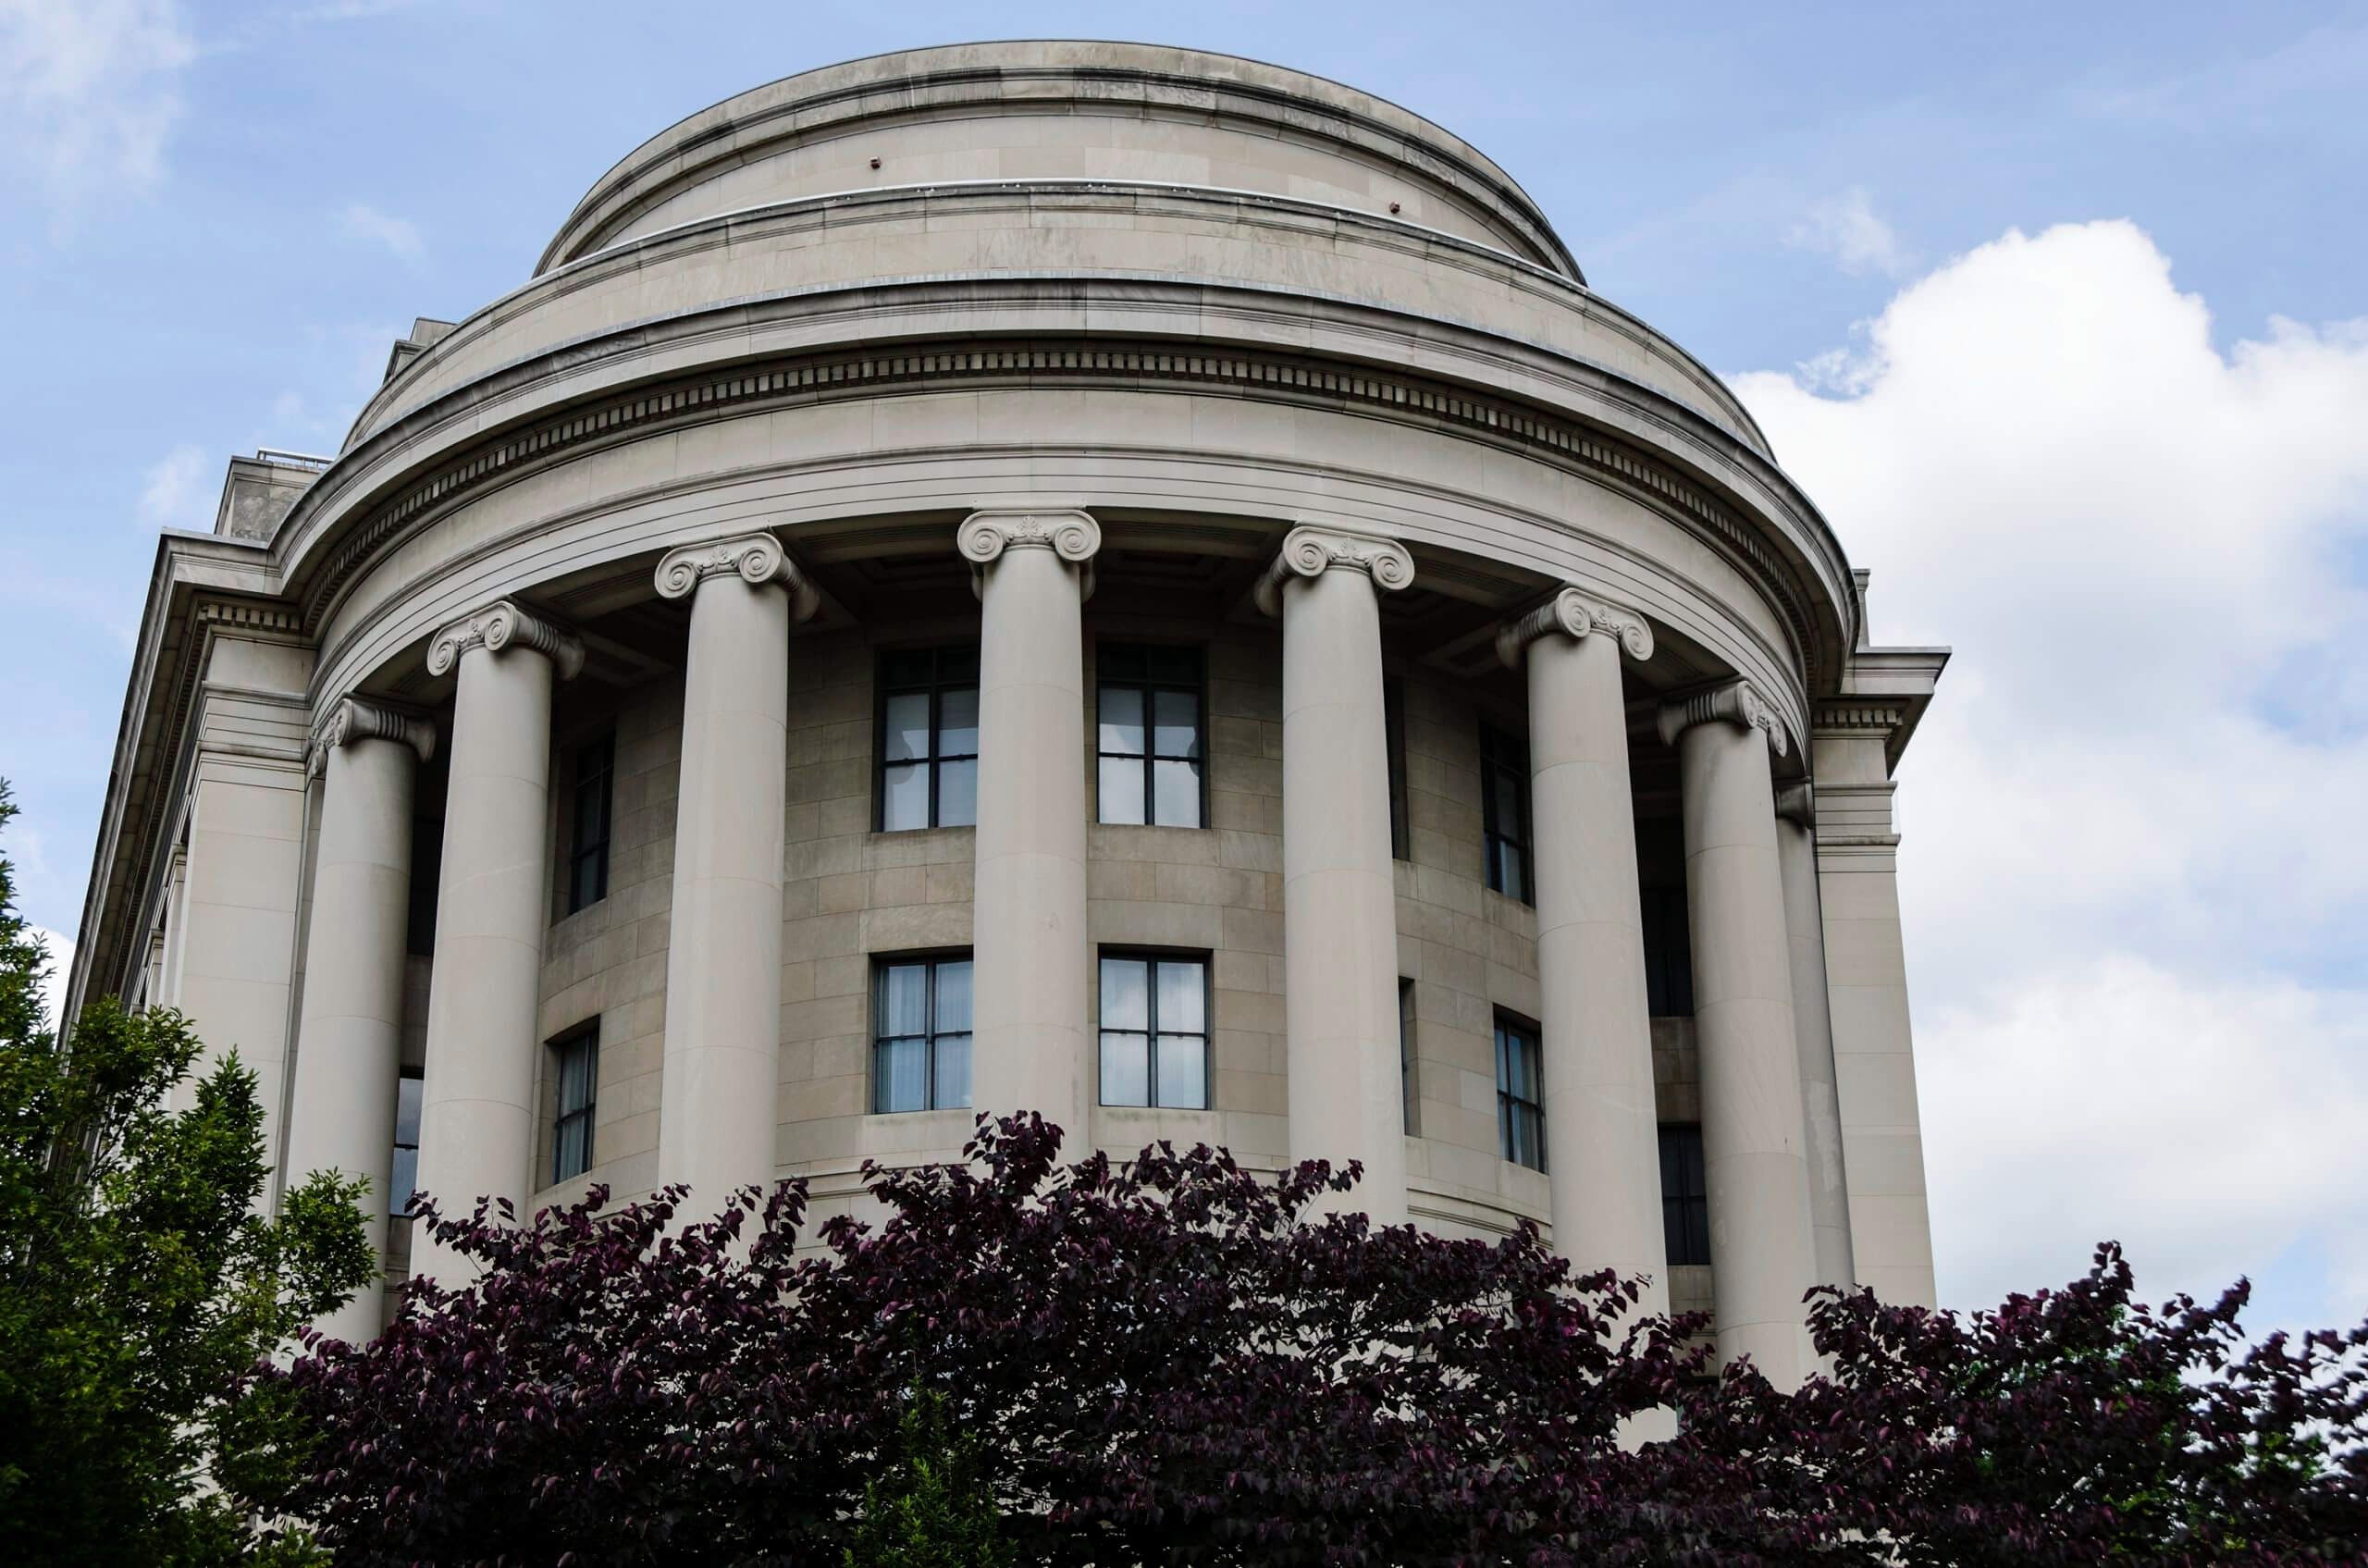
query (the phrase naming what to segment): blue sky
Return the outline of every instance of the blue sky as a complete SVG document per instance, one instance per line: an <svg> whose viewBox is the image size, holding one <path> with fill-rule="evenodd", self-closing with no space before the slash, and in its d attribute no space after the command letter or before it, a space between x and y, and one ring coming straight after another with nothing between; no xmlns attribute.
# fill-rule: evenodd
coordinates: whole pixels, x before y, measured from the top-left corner
<svg viewBox="0 0 2368 1568"><path fill-rule="evenodd" d="M2128 1240L2146 1286L2203 1290L2253 1273L2266 1321L2356 1320L2368 1306L2368 5L1694 6L545 5L388 0L235 5L168 0L0 0L0 766L26 811L8 842L35 921L68 932L76 922L155 530L208 525L226 457L261 445L329 451L414 315L457 318L517 283L584 188L616 157L677 117L768 78L882 49L992 36L1128 36L1248 54L1347 80L1448 124L1508 167L1551 215L1596 285L1733 377L1875 582L1878 635L1960 649L1903 780L1904 882L1943 1296L1964 1305L2075 1272L2100 1236Z"/></svg>

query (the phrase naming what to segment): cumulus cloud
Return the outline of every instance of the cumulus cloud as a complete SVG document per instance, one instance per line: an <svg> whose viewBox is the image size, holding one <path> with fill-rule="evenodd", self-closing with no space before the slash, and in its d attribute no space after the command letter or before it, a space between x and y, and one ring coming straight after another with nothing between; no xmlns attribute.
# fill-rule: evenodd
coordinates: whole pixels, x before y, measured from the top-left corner
<svg viewBox="0 0 2368 1568"><path fill-rule="evenodd" d="M45 182L61 204L75 204L106 190L144 187L160 177L168 136L180 112L179 79L198 53L176 0L0 0L0 153Z"/></svg>
<svg viewBox="0 0 2368 1568"><path fill-rule="evenodd" d="M347 239L382 245L406 263L415 264L423 258L424 245L417 228L409 221L379 211L367 204L357 202L347 204L339 216L339 228Z"/></svg>
<svg viewBox="0 0 2368 1568"><path fill-rule="evenodd" d="M1943 1299L1967 1305L2071 1272L2098 1238L2128 1240L2151 1290L2214 1289L2240 1274L2279 1273L2286 1319L2357 1317L2367 1303L2368 1031L2360 1022L2368 969L2354 936L2368 910L2368 837L2354 827L2368 784L2368 320L2313 328L2285 321L2220 352L2204 302L2174 287L2168 261L2134 225L2098 223L2003 237L1904 289L1823 377L1754 374L1736 386L1873 581L1878 641L1953 643L1959 651L1903 772L1903 891L1918 1014L1918 1054Z"/></svg>
<svg viewBox="0 0 2368 1568"><path fill-rule="evenodd" d="M147 471L138 506L139 520L149 526L188 528L210 525L214 498L208 494L206 460L204 451L192 443L180 443Z"/></svg>
<svg viewBox="0 0 2368 1568"><path fill-rule="evenodd" d="M1909 260L1892 227L1874 211L1868 191L1856 186L1837 195L1819 202L1787 233L1787 243L1831 256L1847 271L1895 277L1906 271Z"/></svg>

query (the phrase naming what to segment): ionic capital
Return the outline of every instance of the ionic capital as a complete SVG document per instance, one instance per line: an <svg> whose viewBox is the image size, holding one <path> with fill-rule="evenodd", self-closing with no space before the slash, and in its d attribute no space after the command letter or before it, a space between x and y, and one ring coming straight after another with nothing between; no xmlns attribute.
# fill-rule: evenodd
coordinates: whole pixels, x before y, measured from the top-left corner
<svg viewBox="0 0 2368 1568"><path fill-rule="evenodd" d="M820 596L816 586L771 534L759 533L685 545L668 551L660 561L655 576L656 590L661 599L672 600L689 597L709 577L735 574L753 586L778 582L789 592L793 619L803 622L819 609Z"/></svg>
<svg viewBox="0 0 2368 1568"><path fill-rule="evenodd" d="M971 514L957 529L956 549L971 565L974 594L983 597L986 570L1009 549L1048 549L1059 559L1079 567L1080 598L1091 598L1094 584L1092 562L1102 545L1102 532L1092 516L1081 511L1040 512L983 511Z"/></svg>
<svg viewBox="0 0 2368 1568"><path fill-rule="evenodd" d="M1814 830L1816 823L1814 787L1810 782L1804 780L1779 786L1775 796L1775 812L1778 817L1806 829Z"/></svg>
<svg viewBox="0 0 2368 1568"><path fill-rule="evenodd" d="M1649 625L1640 614L1586 596L1575 587L1565 587L1531 611L1500 626L1495 640L1499 660L1509 668L1519 668L1528 644L1558 631L1578 640L1597 633L1615 637L1631 657L1640 661L1651 659L1655 644Z"/></svg>
<svg viewBox="0 0 2368 1568"><path fill-rule="evenodd" d="M430 673L440 676L453 670L465 651L477 648L497 653L514 645L548 656L561 679L571 679L580 672L585 659L583 644L574 635L509 599L497 600L441 629L432 640L426 661Z"/></svg>
<svg viewBox="0 0 2368 1568"><path fill-rule="evenodd" d="M1415 573L1412 555L1401 543L1387 537L1303 525L1291 529L1254 589L1255 603L1270 617L1282 613L1282 586L1292 575L1312 579L1334 568L1363 571L1370 576L1377 591L1397 591L1411 586Z"/></svg>
<svg viewBox="0 0 2368 1568"><path fill-rule="evenodd" d="M325 771L329 751L361 739L384 739L410 745L422 763L434 758L437 733L432 722L413 713L350 696L339 699L313 735L307 748L307 772L316 777Z"/></svg>
<svg viewBox="0 0 2368 1568"><path fill-rule="evenodd" d="M1758 729L1765 733L1770 750L1779 757L1786 755L1790 745L1785 726L1775 710L1747 681L1736 680L1664 704L1659 710L1659 732L1664 744L1673 745L1686 730L1706 722L1723 722L1745 730Z"/></svg>

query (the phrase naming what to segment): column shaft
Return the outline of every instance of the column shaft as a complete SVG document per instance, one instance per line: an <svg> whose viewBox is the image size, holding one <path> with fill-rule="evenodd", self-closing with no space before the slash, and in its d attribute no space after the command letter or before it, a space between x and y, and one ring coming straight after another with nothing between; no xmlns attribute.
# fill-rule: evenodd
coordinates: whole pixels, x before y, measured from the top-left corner
<svg viewBox="0 0 2368 1568"><path fill-rule="evenodd" d="M459 667L428 1018L418 1181L450 1217L464 1216L480 1198L507 1199L522 1220L533 1179L539 970L552 894L547 859L553 658L511 631L494 643L475 628L459 638L449 629L431 654L431 669ZM413 1272L450 1284L465 1283L461 1260L434 1242L423 1226L413 1236ZM581 648L561 657L572 673Z"/></svg>
<svg viewBox="0 0 2368 1568"><path fill-rule="evenodd" d="M288 1139L288 1179L299 1183L313 1170L328 1170L369 1183L362 1205L371 1254L383 1257L390 1203L417 750L408 738L348 735L325 742L326 780L307 945L307 968ZM340 1309L316 1325L327 1335L356 1344L375 1338L382 1325L382 1291L375 1276Z"/></svg>
<svg viewBox="0 0 2368 1568"><path fill-rule="evenodd" d="M1659 1179L1658 1115L1650 1041L1635 835L1618 645L1611 636L1550 636L1531 644L1528 658L1544 1094L1556 1249L1582 1272L1610 1267L1623 1276L1648 1275L1644 1312L1667 1312L1667 1264Z"/></svg>
<svg viewBox="0 0 2368 1568"><path fill-rule="evenodd" d="M1747 722L1722 716L1689 723L1677 738L1679 747L1718 1348L1722 1362L1745 1354L1780 1389L1796 1387L1810 1367L1803 1299L1814 1272L1785 908L1777 850L1768 736ZM1759 710L1745 688L1727 688L1748 712Z"/></svg>
<svg viewBox="0 0 2368 1568"><path fill-rule="evenodd" d="M776 1167L782 993L783 850L789 636L793 598L778 581L789 570L779 546L768 536L672 552L659 568L660 591L669 597L694 595L687 651L667 979L659 1157L659 1182L690 1186L692 1216L716 1213L740 1187L770 1187Z"/></svg>
<svg viewBox="0 0 2368 1568"><path fill-rule="evenodd" d="M1796 1045L1803 1098L1805 1148L1817 1283L1850 1288L1856 1284L1845 1165L1831 1017L1814 830L1807 816L1807 786L1796 786L1803 798L1794 809L1779 814L1776 828L1790 953Z"/></svg>
<svg viewBox="0 0 2368 1568"><path fill-rule="evenodd" d="M1292 558L1304 528L1285 542L1279 589L1284 629L1283 741L1284 921L1289 1154L1294 1160L1326 1158L1337 1168L1361 1161L1363 1183L1335 1206L1365 1212L1376 1226L1404 1223L1407 1210L1397 995L1399 972L1378 605L1374 562L1359 558L1356 546L1383 548L1405 563L1400 585L1412 571L1401 548L1382 540L1323 546L1329 558L1312 572Z"/></svg>
<svg viewBox="0 0 2368 1568"><path fill-rule="evenodd" d="M1089 1036L1085 753L1080 571L1099 545L1099 531L1082 515L1012 518L980 513L963 527L963 553L980 568L981 628L974 898L973 1102L994 1114L1033 1110L1063 1130L1066 1154L1082 1159L1092 1149L1093 1057Z"/></svg>

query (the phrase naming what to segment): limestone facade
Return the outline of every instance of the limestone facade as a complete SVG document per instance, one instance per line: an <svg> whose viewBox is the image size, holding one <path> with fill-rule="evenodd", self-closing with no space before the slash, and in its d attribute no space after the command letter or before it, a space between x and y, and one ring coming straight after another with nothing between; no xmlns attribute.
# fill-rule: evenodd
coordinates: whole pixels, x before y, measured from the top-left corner
<svg viewBox="0 0 2368 1568"><path fill-rule="evenodd" d="M1009 43L887 55L759 87L664 131L602 177L523 286L457 323L420 321L336 457L234 462L216 534L167 536L152 586L67 1007L105 994L175 1007L262 1073L280 1182L322 1167L520 1207L686 1180L699 1195L803 1175L824 1212L857 1205L859 1164L955 1156L978 1110L1042 1109L1081 1147L1207 1140L1262 1167L1314 1156L1364 1165L1353 1207L1461 1235L1542 1225L1583 1264L1651 1275L1655 1303L1716 1309L1720 1345L1787 1377L1807 1364L1790 1302L1825 1278L1929 1303L1933 1291L1891 820L1892 776L1946 655L1870 643L1864 581L1733 396L1687 354L1598 295L1511 177L1446 130L1337 83L1227 57L1133 44ZM453 1266L388 1222L388 1279ZM332 1327L366 1336L383 1311L369 1299Z"/></svg>

